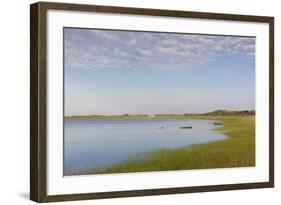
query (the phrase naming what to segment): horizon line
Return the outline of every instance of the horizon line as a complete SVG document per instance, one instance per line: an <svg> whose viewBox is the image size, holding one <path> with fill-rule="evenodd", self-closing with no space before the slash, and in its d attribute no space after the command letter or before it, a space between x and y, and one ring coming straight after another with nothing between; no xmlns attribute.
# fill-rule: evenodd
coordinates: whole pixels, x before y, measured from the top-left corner
<svg viewBox="0 0 281 205"><path fill-rule="evenodd" d="M103 117L122 116L149 116L166 115L198 115L207 114L220 111L225 112L247 112L245 111L252 112L256 110L254 109L244 109L234 110L220 109L216 109L218 110L213 110L208 112L204 112L190 113L158 113L154 114L142 113L131 113L113 114L87 114L69 115L64 115L64 117L88 117L92 116Z"/></svg>

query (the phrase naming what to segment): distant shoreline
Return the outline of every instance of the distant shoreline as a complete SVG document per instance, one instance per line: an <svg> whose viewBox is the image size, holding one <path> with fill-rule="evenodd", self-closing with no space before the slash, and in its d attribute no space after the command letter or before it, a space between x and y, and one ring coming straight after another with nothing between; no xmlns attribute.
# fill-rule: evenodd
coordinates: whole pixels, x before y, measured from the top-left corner
<svg viewBox="0 0 281 205"><path fill-rule="evenodd" d="M192 114L194 113L186 114L157 114L153 115L143 114L133 114L113 115L86 115L68 116L63 117L66 119L118 119L158 119L173 118L177 119L192 118L198 118L222 116L254 116L255 114L255 110L241 110L237 111L221 110L212 111L212 112L197 114Z"/></svg>

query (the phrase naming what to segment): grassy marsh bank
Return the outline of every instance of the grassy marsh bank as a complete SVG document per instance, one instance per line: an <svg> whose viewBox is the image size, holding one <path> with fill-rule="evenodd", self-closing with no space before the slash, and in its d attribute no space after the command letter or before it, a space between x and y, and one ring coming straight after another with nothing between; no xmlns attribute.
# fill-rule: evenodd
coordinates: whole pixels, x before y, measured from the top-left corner
<svg viewBox="0 0 281 205"><path fill-rule="evenodd" d="M111 166L98 169L89 169L85 172L83 170L83 174L119 173L130 172L139 172L171 170L185 170L192 169L215 168L238 167L246 167L255 165L255 115L241 116L211 116L195 115L193 116L186 116L186 118L218 120L224 125L216 129L226 134L229 138L225 140L213 142L205 144L201 144L183 147L175 149L166 149L154 151L143 154L132 156L127 160Z"/></svg>

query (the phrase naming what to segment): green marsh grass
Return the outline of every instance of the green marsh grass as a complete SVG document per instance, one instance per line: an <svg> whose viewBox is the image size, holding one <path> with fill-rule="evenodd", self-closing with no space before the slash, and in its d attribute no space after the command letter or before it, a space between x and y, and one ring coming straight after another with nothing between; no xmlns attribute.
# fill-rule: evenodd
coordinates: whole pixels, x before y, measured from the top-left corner
<svg viewBox="0 0 281 205"><path fill-rule="evenodd" d="M124 161L112 166L95 169L84 170L83 173L90 174L122 173L135 172L165 171L172 170L186 170L195 169L218 168L243 167L255 166L255 116L196 116L187 118L202 119L207 119L220 121L223 125L218 128L213 128L224 133L228 138L224 140L203 144L200 144L173 149L163 149L133 156Z"/></svg>

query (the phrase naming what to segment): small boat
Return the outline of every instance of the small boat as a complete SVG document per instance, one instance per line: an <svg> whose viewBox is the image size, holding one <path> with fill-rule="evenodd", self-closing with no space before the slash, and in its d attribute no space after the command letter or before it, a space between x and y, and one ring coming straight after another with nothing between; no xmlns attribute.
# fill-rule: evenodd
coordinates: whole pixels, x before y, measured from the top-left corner
<svg viewBox="0 0 281 205"><path fill-rule="evenodd" d="M192 126L183 126L181 127L179 128L181 129L192 129Z"/></svg>
<svg viewBox="0 0 281 205"><path fill-rule="evenodd" d="M158 127L156 128L158 129L164 129L164 126L160 126Z"/></svg>
<svg viewBox="0 0 281 205"><path fill-rule="evenodd" d="M212 124L216 126L218 125L222 125L223 124L219 122L216 122Z"/></svg>

